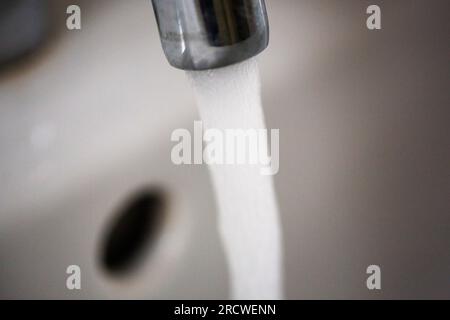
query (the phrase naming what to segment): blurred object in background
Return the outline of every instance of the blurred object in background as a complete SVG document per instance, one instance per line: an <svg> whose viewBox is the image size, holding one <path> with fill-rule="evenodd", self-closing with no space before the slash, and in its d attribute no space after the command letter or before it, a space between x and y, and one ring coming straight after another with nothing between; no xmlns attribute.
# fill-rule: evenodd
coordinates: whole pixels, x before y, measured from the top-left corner
<svg viewBox="0 0 450 320"><path fill-rule="evenodd" d="M0 3L0 66L6 63L16 59L34 50L44 39L47 31L48 23L48 8L46 0L2 0Z"/></svg>

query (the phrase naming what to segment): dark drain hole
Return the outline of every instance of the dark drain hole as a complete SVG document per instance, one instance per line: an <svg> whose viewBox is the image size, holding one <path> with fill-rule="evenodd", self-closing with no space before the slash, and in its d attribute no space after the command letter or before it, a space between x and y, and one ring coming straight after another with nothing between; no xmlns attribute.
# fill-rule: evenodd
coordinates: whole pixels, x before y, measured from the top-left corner
<svg viewBox="0 0 450 320"><path fill-rule="evenodd" d="M101 258L101 263L107 272L117 275L121 275L129 271L136 266L140 259L147 250L151 249L151 244L157 239L165 212L165 198L160 191L148 191L140 193L132 199L121 209L107 232Z"/></svg>

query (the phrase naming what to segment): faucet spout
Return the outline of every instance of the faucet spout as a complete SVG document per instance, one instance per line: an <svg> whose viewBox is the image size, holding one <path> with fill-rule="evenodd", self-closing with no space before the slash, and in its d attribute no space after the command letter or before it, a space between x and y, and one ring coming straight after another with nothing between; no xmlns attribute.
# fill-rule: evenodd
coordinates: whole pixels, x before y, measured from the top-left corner
<svg viewBox="0 0 450 320"><path fill-rule="evenodd" d="M162 46L169 63L174 67L185 70L201 70L218 68L240 62L259 54L268 46L269 38L269 24L264 0L152 0L153 5L159 29Z"/></svg>

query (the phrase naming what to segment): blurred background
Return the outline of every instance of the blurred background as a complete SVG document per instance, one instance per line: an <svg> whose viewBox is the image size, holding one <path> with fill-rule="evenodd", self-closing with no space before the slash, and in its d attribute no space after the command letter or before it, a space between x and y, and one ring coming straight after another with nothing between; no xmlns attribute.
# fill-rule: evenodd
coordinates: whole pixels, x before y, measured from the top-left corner
<svg viewBox="0 0 450 320"><path fill-rule="evenodd" d="M170 133L177 128L191 128L198 117L192 93L184 72L170 68L163 54L150 1L138 0L57 1L53 0L1 0L0 15L0 299L22 298L209 299L229 298L228 275L216 228L216 207L206 166L174 166L170 160ZM449 66L450 1L405 0L393 1L267 0L271 31L271 45L259 58L263 87L263 101L269 128L280 128L280 172L275 178L284 233L286 298L293 299L450 299L450 123ZM374 263L382 269L382 291L369 291L366 287L366 268ZM74 264L82 268L82 290L69 291L66 287L66 267ZM366 8L375 3L382 9L382 31L368 31ZM81 6L82 30L66 29L67 7L71 3Z"/></svg>

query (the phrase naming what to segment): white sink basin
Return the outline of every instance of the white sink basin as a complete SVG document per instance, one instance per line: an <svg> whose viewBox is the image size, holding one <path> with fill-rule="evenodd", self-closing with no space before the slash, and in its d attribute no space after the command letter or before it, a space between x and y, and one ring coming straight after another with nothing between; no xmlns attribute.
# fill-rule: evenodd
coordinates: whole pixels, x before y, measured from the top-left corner
<svg viewBox="0 0 450 320"><path fill-rule="evenodd" d="M0 298L209 298L228 298L228 278L224 257L216 230L216 209L206 166L174 166L170 160L170 133L177 128L191 128L198 117L190 88L184 73L168 66L161 49L151 6L148 1L79 1L83 15L82 31L65 30L65 3L58 0L53 12L58 19L60 30L34 58L0 74ZM450 236L448 165L450 158L448 126L448 57L442 25L449 5L437 1L433 7L417 2L410 6L399 3L383 4L383 29L376 33L365 28L365 6L361 1L343 4L326 1L268 0L272 44L260 57L264 101L269 127L281 129L281 165L276 180L285 238L286 296L291 299L316 298L450 298L448 282ZM167 196L166 218L134 269L120 275L108 273L100 262L104 240L118 211L135 193L145 187L163 189ZM381 265L383 274L383 290L374 294L365 287L366 267L372 264ZM66 290L66 268L74 263L82 269L82 290ZM417 27L413 22L420 18L430 22Z"/></svg>

